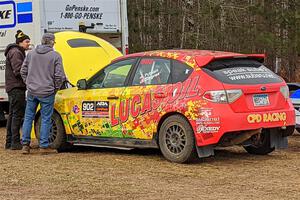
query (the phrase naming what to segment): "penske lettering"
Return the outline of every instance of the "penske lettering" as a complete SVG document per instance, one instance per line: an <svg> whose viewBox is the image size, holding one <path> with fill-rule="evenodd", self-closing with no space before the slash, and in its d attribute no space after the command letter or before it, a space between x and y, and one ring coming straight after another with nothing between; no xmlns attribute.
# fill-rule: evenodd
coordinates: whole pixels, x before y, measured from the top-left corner
<svg viewBox="0 0 300 200"><path fill-rule="evenodd" d="M12 28L13 27L16 25L15 12L15 2L13 1L0 1L0 29ZM7 34L6 33L1 31L1 37L3 37Z"/></svg>
<svg viewBox="0 0 300 200"><path fill-rule="evenodd" d="M100 10L100 8L98 7L90 7L83 5L85 6L78 6L74 5L70 6L72 5L67 5L65 9L67 11L72 11L79 12L77 11L84 12L89 12L87 11L95 12L99 12Z"/></svg>
<svg viewBox="0 0 300 200"><path fill-rule="evenodd" d="M286 113L284 112L280 112L282 113L273 113L255 114L251 114L247 116L247 121L252 124L254 123L258 123L265 122L263 123L276 122L281 122L286 121L287 117Z"/></svg>
<svg viewBox="0 0 300 200"><path fill-rule="evenodd" d="M66 12L62 12L60 16L60 18L69 19L102 19L103 17L103 12L100 12L100 7L91 7L84 5L85 6L67 5L65 9Z"/></svg>
<svg viewBox="0 0 300 200"><path fill-rule="evenodd" d="M10 18L12 14L12 10L0 10L0 19L10 19Z"/></svg>

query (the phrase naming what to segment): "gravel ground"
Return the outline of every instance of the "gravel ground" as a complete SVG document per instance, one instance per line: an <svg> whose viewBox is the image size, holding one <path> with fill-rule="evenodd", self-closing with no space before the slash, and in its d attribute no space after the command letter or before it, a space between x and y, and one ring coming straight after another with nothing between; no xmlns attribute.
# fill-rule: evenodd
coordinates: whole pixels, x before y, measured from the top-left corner
<svg viewBox="0 0 300 200"><path fill-rule="evenodd" d="M24 199L28 200L47 199L148 199L267 199L300 199L300 135L296 134L289 139L290 148L286 150L275 152L267 156L256 156L247 154L240 146L216 151L216 156L204 159L196 163L186 165L170 163L164 159L158 150L117 150L98 148L76 148L72 152L49 155L40 155L36 149L31 155L21 155L19 151L4 150L5 128L0 128L0 199Z"/></svg>

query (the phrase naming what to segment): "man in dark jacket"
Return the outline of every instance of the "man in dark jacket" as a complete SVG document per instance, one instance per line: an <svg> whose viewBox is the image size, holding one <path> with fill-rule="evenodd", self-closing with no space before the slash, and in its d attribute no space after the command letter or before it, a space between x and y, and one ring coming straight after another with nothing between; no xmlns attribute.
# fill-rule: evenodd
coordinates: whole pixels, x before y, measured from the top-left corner
<svg viewBox="0 0 300 200"><path fill-rule="evenodd" d="M6 92L8 93L9 107L9 114L7 122L7 131L5 149L19 150L23 147L20 143L20 135L19 131L21 126L21 122L24 116L25 108L25 95L26 87L21 77L20 72L21 67L25 58L25 50L28 50L30 45L30 37L26 35L21 31L19 29L16 35L15 34L16 42L17 43L8 45L5 52L6 60L5 78L5 82Z"/></svg>
<svg viewBox="0 0 300 200"><path fill-rule="evenodd" d="M41 116L40 139L39 145L41 153L51 153L56 151L49 147L49 143L48 140L51 127L51 117L53 113L54 102L56 93L60 88L66 79L63 67L61 55L53 49L55 43L55 39L54 35L50 33L43 34L42 45L38 45L36 49L29 52L25 60L21 69L21 75L26 85L28 91L27 98L27 102L23 126L22 133L23 133L22 140L23 147L22 152L24 154L30 153L30 135L32 127L32 123L34 119L37 107L40 103L41 107Z"/></svg>

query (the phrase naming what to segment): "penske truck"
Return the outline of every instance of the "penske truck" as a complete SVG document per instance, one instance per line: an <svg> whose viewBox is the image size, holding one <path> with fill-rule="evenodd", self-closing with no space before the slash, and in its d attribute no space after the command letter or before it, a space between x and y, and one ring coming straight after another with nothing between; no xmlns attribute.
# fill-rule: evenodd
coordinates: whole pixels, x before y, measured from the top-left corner
<svg viewBox="0 0 300 200"><path fill-rule="evenodd" d="M5 60L4 51L8 44L15 42L15 35L17 30L21 30L26 34L30 36L32 45L33 47L40 43L43 33L48 32L55 33L65 31L72 31L85 32L101 38L107 41L116 47L124 54L128 54L128 31L127 8L127 0L13 0L0 0L0 121L4 119L3 111L8 112L8 98L5 89Z"/></svg>

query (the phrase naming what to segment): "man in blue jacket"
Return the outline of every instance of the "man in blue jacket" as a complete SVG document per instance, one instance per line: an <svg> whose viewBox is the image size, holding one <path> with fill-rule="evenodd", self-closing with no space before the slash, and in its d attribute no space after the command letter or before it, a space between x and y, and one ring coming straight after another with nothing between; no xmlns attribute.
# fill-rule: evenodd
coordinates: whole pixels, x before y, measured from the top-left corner
<svg viewBox="0 0 300 200"><path fill-rule="evenodd" d="M42 44L37 46L36 49L29 52L25 60L21 69L21 75L28 91L26 108L22 132L23 133L22 140L23 147L22 152L24 154L30 153L30 136L32 125L38 105L41 104L41 115L40 140L39 144L41 153L51 153L57 151L49 146L48 140L51 127L51 117L53 113L54 102L56 93L60 88L66 79L63 67L61 55L53 49L55 42L55 36L50 33L45 33L42 38Z"/></svg>

